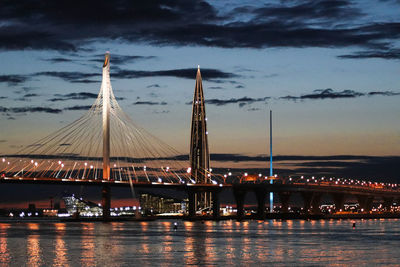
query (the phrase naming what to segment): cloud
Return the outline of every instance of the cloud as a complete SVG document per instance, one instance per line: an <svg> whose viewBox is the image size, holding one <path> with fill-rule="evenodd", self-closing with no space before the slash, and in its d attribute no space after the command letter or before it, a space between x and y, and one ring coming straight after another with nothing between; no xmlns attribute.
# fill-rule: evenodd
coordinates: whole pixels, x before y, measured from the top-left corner
<svg viewBox="0 0 400 267"><path fill-rule="evenodd" d="M2 139L1 138L0 143L4 143L8 141L3 139Z"/></svg>
<svg viewBox="0 0 400 267"><path fill-rule="evenodd" d="M158 84L153 84L146 86L146 88L158 88L162 87Z"/></svg>
<svg viewBox="0 0 400 267"><path fill-rule="evenodd" d="M99 96L96 94L95 94L87 92L80 92L78 93L72 93L61 95L63 94L56 94L54 95L56 98L49 99L48 101L55 102L59 101L78 100L95 99Z"/></svg>
<svg viewBox="0 0 400 267"><path fill-rule="evenodd" d="M0 95L0 99L7 99L9 97L1 96Z"/></svg>
<svg viewBox="0 0 400 267"><path fill-rule="evenodd" d="M14 107L12 108L0 107L0 112L3 113L34 113L38 112L45 113L57 114L62 112L62 110L48 107Z"/></svg>
<svg viewBox="0 0 400 267"><path fill-rule="evenodd" d="M29 49L42 50L46 50L50 49L68 51L76 51L77 47L68 40L69 38L59 36L55 33L50 33L51 29L48 21L44 24L42 29L39 29L38 25L29 25L28 21L23 21L23 13L17 13L9 17L9 19L15 19L16 24L0 27L0 49L13 50ZM4 5L2 3L2 10L0 14L4 16L4 8L10 8L15 10L11 2ZM35 19L30 21L34 24ZM4 21L7 17L2 17ZM40 3L36 3L37 6ZM48 29L46 33L46 28Z"/></svg>
<svg viewBox="0 0 400 267"><path fill-rule="evenodd" d="M28 77L24 75L0 75L0 83L6 83L10 86L18 85L25 82L29 77Z"/></svg>
<svg viewBox="0 0 400 267"><path fill-rule="evenodd" d="M294 100L313 99L325 99L346 98L352 98L362 96L365 94L351 90L344 90L339 92L335 92L333 89L327 88L329 89L320 89L314 90L312 94L307 94L300 96L289 96L291 95L280 97L280 99L289 100Z"/></svg>
<svg viewBox="0 0 400 267"><path fill-rule="evenodd" d="M152 105L150 106L155 105L167 105L167 103L165 102L160 102L144 101L137 101L132 104L134 105Z"/></svg>
<svg viewBox="0 0 400 267"><path fill-rule="evenodd" d="M64 110L74 111L81 110L88 110L92 107L89 105L77 105L73 106L64 108Z"/></svg>
<svg viewBox="0 0 400 267"><path fill-rule="evenodd" d="M6 82L12 85L15 85L23 82L32 77L40 76L55 77L71 83L96 83L100 82L101 73L89 73L74 71L44 71L25 75L4 75L0 76L0 82ZM163 76L164 77L171 77L191 79L195 79L197 70L196 68L177 69L148 71L136 70L126 70L117 68L113 68L111 72L111 77L114 79L126 79L139 78ZM215 69L201 69L203 80L209 80L216 82L214 79L222 79L240 77L236 74ZM153 84L147 87L149 88L153 87L156 88L161 87L157 84ZM96 81L89 78L96 78L99 77ZM227 81L221 80L222 83Z"/></svg>
<svg viewBox="0 0 400 267"><path fill-rule="evenodd" d="M229 48L309 47L362 47L368 49L386 46L400 37L399 22L364 22L365 15L349 0L282 1L276 4L261 4L251 7L244 4L233 10L218 8L205 1L199 0L178 1L174 0L134 1L123 0L113 3L103 0L98 1L92 0L77 4L73 1L31 0L33 1L9 1L2 3L1 18L9 23L0 28L0 49L51 49L69 51L75 51L97 40L116 40L126 43L143 43L157 45L224 47ZM131 58L122 58L121 62L139 59L132 55ZM92 11L95 5L96 12Z"/></svg>
<svg viewBox="0 0 400 267"><path fill-rule="evenodd" d="M40 95L33 93L29 93L31 94L26 94L22 97L25 98L36 97Z"/></svg>
<svg viewBox="0 0 400 267"><path fill-rule="evenodd" d="M30 93L31 94L26 94L23 96L19 98L15 99L15 100L19 101L23 101L30 102L32 97L36 97L40 95L36 94Z"/></svg>
<svg viewBox="0 0 400 267"><path fill-rule="evenodd" d="M393 60L394 59L400 59L400 49L387 49L385 50L375 50L369 51L367 50L363 51L359 51L352 54L341 55L337 56L340 58L347 59L359 59L376 58Z"/></svg>
<svg viewBox="0 0 400 267"><path fill-rule="evenodd" d="M60 57L55 57L51 58L45 59L42 60L47 61L53 63L59 63L70 62L74 61L70 58Z"/></svg>
<svg viewBox="0 0 400 267"><path fill-rule="evenodd" d="M207 87L207 89L218 90L225 89L223 87L219 86L209 86L211 87Z"/></svg>
<svg viewBox="0 0 400 267"><path fill-rule="evenodd" d="M111 54L110 59L111 64L116 65L123 65L128 63L137 61L142 60L147 60L157 58L154 56L149 56L129 55L125 55ZM99 55L95 55L93 59L90 59L90 61L94 62L103 63L104 61L104 54L97 54Z"/></svg>
<svg viewBox="0 0 400 267"><path fill-rule="evenodd" d="M125 70L121 69L116 71L112 73L112 77L116 78L125 79L137 78L152 77L160 76L169 77L183 78L190 79L195 79L197 70L196 68L188 68L184 69L160 70L152 71L130 70ZM238 75L231 73L215 69L201 69L202 79L205 80L222 79L238 77Z"/></svg>
<svg viewBox="0 0 400 267"><path fill-rule="evenodd" d="M279 97L279 99L297 101L297 100L312 99L316 100L317 99L321 100L326 99L348 98L352 98L364 96L368 95L369 96L380 96L378 95L387 96L393 96L400 95L400 93L389 91L378 91L366 93L357 92L353 90L334 91L333 89L329 88L327 89L320 89L314 90L312 94L306 94L299 96L294 96L290 95Z"/></svg>
<svg viewBox="0 0 400 267"><path fill-rule="evenodd" d="M339 19L343 20L348 19L353 19L362 15L361 11L353 6L352 2L343 0L334 0L330 1L322 0L291 2L295 4L266 5L260 8L243 10L244 11L251 12L256 15L256 20L263 20L272 18L281 19L286 19L290 21L296 20L310 20L314 21L319 20L327 21ZM238 10L233 10L237 12Z"/></svg>
<svg viewBox="0 0 400 267"><path fill-rule="evenodd" d="M329 88L327 89L320 89L314 90L314 94L309 94L303 95L299 98L304 99L316 99L335 98L352 98L364 95L365 94L361 93L351 90L344 90L340 92L336 92Z"/></svg>
<svg viewBox="0 0 400 267"><path fill-rule="evenodd" d="M388 91L372 91L374 92L370 92L369 91L368 96L375 96L379 95L384 96L393 96L400 95L400 93L396 92Z"/></svg>
<svg viewBox="0 0 400 267"><path fill-rule="evenodd" d="M34 76L38 76L36 75L43 76L54 77L62 79L68 82L75 83L91 83L98 82L100 81L90 80L87 78L98 77L102 75L98 73L93 73L73 72L75 71L69 72L48 71L46 72L39 72L31 75Z"/></svg>
<svg viewBox="0 0 400 267"><path fill-rule="evenodd" d="M239 104L239 107L243 107L243 106L257 102L264 102L269 99L270 99L270 97L256 98L245 97L247 96L241 98L221 99L211 99L205 100L205 103L209 105L224 106L224 105L233 104ZM185 104L191 105L192 103L192 101Z"/></svg>
<svg viewBox="0 0 400 267"><path fill-rule="evenodd" d="M400 0L380 0L378 1L391 3L397 4L400 4Z"/></svg>

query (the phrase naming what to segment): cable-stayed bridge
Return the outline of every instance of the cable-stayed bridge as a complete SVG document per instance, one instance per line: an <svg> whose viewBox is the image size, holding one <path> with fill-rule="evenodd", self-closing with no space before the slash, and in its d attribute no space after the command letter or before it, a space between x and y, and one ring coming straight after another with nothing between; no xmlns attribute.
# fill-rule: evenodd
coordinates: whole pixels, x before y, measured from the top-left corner
<svg viewBox="0 0 400 267"><path fill-rule="evenodd" d="M61 184L91 185L102 186L102 199L103 215L105 219L109 218L111 197L110 186L129 186L151 188L168 188L186 191L189 199L189 216L193 217L198 210L212 207L214 217L219 217L219 193L226 188L232 188L238 209L238 218L243 217L245 192L254 191L257 198L259 218L265 216L265 203L268 192L276 192L283 206L287 208L290 195L297 192L302 194L306 210L311 210L317 206L322 194L332 194L337 207L341 207L346 195L354 195L367 210L373 196L384 197L386 202L400 197L397 185L374 187L360 182L350 183L331 183L300 180L295 182L290 179L281 179L272 184L271 177L263 177L249 181L249 179L227 179L227 176L211 173L204 98L200 69L198 67L193 104L189 161L176 150L133 122L127 114L121 109L113 92L110 80L110 56L107 52L105 56L101 88L97 98L89 110L80 118L55 132L11 155L2 155L0 161L0 183Z"/></svg>

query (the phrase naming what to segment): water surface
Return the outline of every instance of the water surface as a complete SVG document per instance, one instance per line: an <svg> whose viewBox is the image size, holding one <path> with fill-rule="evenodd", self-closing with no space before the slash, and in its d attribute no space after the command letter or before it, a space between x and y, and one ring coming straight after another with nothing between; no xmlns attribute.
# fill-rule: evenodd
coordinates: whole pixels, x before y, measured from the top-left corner
<svg viewBox="0 0 400 267"><path fill-rule="evenodd" d="M294 220L282 221L276 220L235 222L237 221L205 222L194 222L178 221L178 229L174 230L174 221L129 222L59 223L48 222L30 223L0 223L0 266L148 266L215 265L222 266L231 265L238 266L265 265L269 264L280 265L304 265L308 266L327 265L394 265L400 265L400 219L376 219L374 220L357 220L355 230L350 220L318 220L314 221Z"/></svg>

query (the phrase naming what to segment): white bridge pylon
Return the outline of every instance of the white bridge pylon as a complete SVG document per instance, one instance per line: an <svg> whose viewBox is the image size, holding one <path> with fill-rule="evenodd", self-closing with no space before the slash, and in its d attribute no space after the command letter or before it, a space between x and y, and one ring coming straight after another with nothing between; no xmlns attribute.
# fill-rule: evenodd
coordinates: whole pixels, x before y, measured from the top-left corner
<svg viewBox="0 0 400 267"><path fill-rule="evenodd" d="M120 107L113 92L110 80L110 54L106 53L105 58L101 88L97 98L89 110L82 117L59 130L11 155L3 155L0 159L0 175L8 177L56 178L67 179L98 179L145 182L193 183L188 169L189 165L187 157L177 151L134 123Z"/></svg>

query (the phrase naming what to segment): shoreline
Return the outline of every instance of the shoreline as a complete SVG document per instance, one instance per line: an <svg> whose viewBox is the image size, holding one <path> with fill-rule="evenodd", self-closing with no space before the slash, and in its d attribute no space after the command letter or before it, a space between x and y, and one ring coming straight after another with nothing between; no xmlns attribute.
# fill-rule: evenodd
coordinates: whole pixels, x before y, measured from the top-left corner
<svg viewBox="0 0 400 267"><path fill-rule="evenodd" d="M273 220L344 220L379 219L400 219L400 213L371 213L339 214L266 214L264 218L260 218L255 215L244 216L241 220L238 220L236 216L221 216L217 218L213 218L212 216L197 216L192 218L185 216L149 216L136 218L134 217L119 217L111 218L107 220L103 220L103 218L45 218L41 217L21 218L14 218L0 217L0 223L9 223L42 222L144 222L164 220L198 221L222 221L226 220L245 221L256 220L258 221Z"/></svg>

